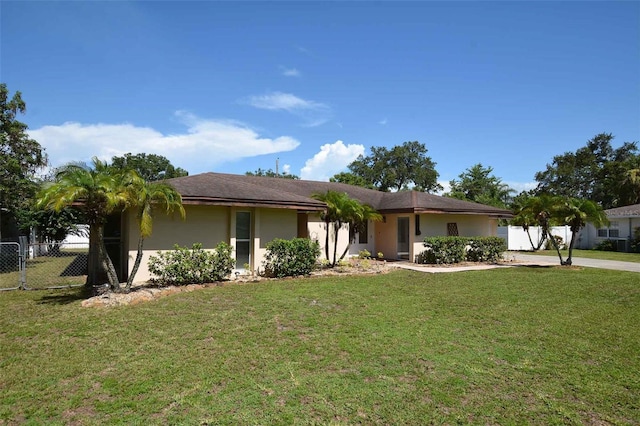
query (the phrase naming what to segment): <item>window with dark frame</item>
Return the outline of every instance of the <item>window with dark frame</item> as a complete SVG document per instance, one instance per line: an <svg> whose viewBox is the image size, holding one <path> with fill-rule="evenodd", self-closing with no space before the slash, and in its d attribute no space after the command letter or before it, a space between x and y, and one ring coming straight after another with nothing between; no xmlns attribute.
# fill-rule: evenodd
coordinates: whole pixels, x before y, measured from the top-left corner
<svg viewBox="0 0 640 426"><path fill-rule="evenodd" d="M447 223L447 236L459 236L458 230L457 223Z"/></svg>
<svg viewBox="0 0 640 426"><path fill-rule="evenodd" d="M361 244L367 244L368 242L368 221L365 221L362 226L360 230L360 232L358 232L358 243Z"/></svg>

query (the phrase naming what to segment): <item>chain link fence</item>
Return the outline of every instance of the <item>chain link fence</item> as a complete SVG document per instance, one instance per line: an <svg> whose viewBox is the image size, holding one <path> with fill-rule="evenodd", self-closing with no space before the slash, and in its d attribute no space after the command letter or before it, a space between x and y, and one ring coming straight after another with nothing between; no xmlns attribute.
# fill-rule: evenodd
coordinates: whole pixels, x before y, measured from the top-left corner
<svg viewBox="0 0 640 426"><path fill-rule="evenodd" d="M14 290L19 288L22 286L23 278L21 265L20 244L16 242L0 242L0 290Z"/></svg>
<svg viewBox="0 0 640 426"><path fill-rule="evenodd" d="M25 289L32 289L58 288L80 286L85 285L88 267L88 245L84 243L67 243L61 244L43 243L41 244L29 244L24 264L25 274Z"/></svg>

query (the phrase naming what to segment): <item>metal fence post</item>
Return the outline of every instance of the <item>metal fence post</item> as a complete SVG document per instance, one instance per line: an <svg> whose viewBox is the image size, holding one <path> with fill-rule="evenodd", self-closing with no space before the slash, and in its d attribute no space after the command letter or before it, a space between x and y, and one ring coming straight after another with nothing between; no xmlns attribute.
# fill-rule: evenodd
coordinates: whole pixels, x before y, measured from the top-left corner
<svg viewBox="0 0 640 426"><path fill-rule="evenodd" d="M28 243L28 238L25 236L19 236L19 260L20 282L20 289L27 290L26 275L26 262L28 251L29 244Z"/></svg>

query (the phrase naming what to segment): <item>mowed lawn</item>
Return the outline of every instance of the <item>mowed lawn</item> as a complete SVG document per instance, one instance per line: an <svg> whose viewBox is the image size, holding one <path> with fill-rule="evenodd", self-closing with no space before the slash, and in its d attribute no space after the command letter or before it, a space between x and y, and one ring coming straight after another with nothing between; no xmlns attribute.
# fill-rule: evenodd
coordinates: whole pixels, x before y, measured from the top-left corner
<svg viewBox="0 0 640 426"><path fill-rule="evenodd" d="M158 301L117 308L81 308L77 290L0 292L0 424L424 424L640 424L640 276L636 273L573 268L521 268L438 274L399 271L383 275L298 279L216 287L166 297Z"/></svg>

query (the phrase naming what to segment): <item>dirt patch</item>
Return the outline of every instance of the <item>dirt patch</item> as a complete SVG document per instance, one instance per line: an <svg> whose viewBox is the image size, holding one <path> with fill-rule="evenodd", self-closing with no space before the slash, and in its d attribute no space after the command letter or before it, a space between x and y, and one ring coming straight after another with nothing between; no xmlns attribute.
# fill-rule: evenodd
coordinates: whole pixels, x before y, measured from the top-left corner
<svg viewBox="0 0 640 426"><path fill-rule="evenodd" d="M172 286L160 287L151 283L143 283L133 287L129 293L117 293L109 291L82 301L81 306L86 307L106 307L132 305L152 301L166 296L183 292L189 292L205 288L234 284L242 284L274 279L249 274L235 276L232 280L214 283L184 285L186 286ZM360 259L352 259L333 268L324 267L312 272L311 277L341 275L376 274L389 272L394 267L386 262Z"/></svg>

